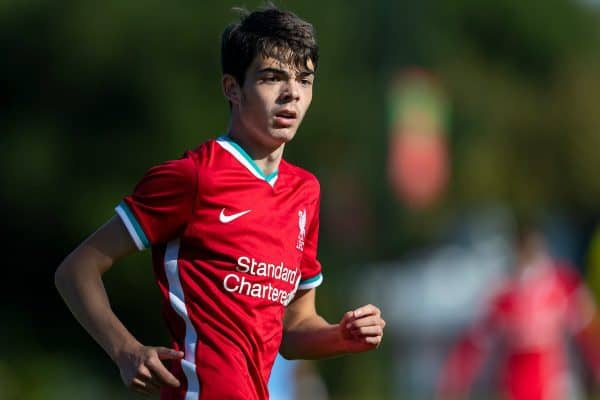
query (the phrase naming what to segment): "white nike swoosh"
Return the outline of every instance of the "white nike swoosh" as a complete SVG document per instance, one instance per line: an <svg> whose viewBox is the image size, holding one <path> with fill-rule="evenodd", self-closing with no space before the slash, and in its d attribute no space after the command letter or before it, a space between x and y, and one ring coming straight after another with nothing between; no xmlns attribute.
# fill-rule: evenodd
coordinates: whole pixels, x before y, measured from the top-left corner
<svg viewBox="0 0 600 400"><path fill-rule="evenodd" d="M220 222L224 223L228 223L252 211L251 210L251 209L247 210L237 213L229 215L225 215L225 208L223 208L220 213L219 218Z"/></svg>

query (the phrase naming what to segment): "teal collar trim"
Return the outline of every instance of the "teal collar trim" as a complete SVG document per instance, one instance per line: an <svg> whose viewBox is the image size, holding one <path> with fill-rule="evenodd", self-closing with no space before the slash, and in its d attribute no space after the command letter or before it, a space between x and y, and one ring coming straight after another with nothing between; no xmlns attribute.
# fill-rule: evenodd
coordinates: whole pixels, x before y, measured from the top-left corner
<svg viewBox="0 0 600 400"><path fill-rule="evenodd" d="M278 174L278 170L277 170L266 176L256 163L249 155L239 144L234 141L227 135L223 135L216 139L219 142L228 144L229 146L224 149L236 151L234 155L244 165L251 170L252 173L256 176L263 179L269 183L271 183L277 178ZM245 162L240 159L237 155L239 155Z"/></svg>

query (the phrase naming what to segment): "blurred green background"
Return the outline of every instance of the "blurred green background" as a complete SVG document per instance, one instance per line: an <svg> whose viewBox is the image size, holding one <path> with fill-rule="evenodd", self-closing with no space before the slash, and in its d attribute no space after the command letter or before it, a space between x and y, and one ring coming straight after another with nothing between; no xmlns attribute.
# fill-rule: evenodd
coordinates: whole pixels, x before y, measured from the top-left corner
<svg viewBox="0 0 600 400"><path fill-rule="evenodd" d="M513 0L486 2L472 0L403 2L381 1L277 1L315 25L321 50L313 104L295 141L285 150L287 159L315 173L322 183L322 203L320 256L326 276L317 296L321 313L333 322L357 302L353 284L370 273L368 265L394 259L435 242L443 230L470 210L498 203L520 214L558 213L581 232L576 260L596 288L593 272L586 263L586 247L598 221L600 198L600 3L595 1L551 0L534 4ZM113 208L149 167L225 132L229 110L220 90L219 41L221 29L238 18L230 7L242 5L251 9L264 4L227 1L97 1L0 0L0 83L4 100L0 109L0 212L4 234L3 301L0 310L0 399L136 399L123 386L112 362L74 320L53 287L53 272L63 258L86 236L113 215ZM387 93L395 71L416 65L434 76L446 94L451 116L446 132L450 157L448 185L431 206L410 210L392 193L386 177L389 131ZM159 294L153 283L149 252L133 256L106 274L106 285L115 311L141 340L150 344L167 344L167 336L159 318ZM378 352L322 361L317 364L333 399L375 399L398 398L393 389L393 329Z"/></svg>

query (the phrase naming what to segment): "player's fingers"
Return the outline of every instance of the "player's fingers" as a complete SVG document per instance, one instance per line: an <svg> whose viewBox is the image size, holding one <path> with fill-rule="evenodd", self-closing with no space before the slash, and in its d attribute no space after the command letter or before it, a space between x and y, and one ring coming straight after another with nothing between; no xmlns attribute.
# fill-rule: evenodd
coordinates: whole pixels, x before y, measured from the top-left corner
<svg viewBox="0 0 600 400"><path fill-rule="evenodd" d="M137 388L141 389L144 393L150 394L159 392L161 388L161 386L156 380L152 378L148 379L144 379L136 378L140 383L135 385L134 389L138 390L137 389Z"/></svg>
<svg viewBox="0 0 600 400"><path fill-rule="evenodd" d="M354 316L355 318L359 318L364 316L371 315L380 316L381 314L381 310L377 307L371 304L369 304L360 307L354 310Z"/></svg>
<svg viewBox="0 0 600 400"><path fill-rule="evenodd" d="M148 389L155 391L160 389L161 385L153 375L149 369L144 365L140 365L137 370L136 378L140 381L145 383Z"/></svg>
<svg viewBox="0 0 600 400"><path fill-rule="evenodd" d="M147 387L154 393L157 392L159 392L162 386L162 385L153 378L152 378L147 381L146 382Z"/></svg>
<svg viewBox="0 0 600 400"><path fill-rule="evenodd" d="M366 326L380 326L383 328L385 325L385 321L377 316L367 316L360 318L356 319L347 323L346 326L349 329L358 328Z"/></svg>
<svg viewBox="0 0 600 400"><path fill-rule="evenodd" d="M135 378L136 378L144 382L152 378L152 374L148 368L143 364L139 364L135 372Z"/></svg>
<svg viewBox="0 0 600 400"><path fill-rule="evenodd" d="M147 366L150 370L152 374L153 379L160 385L167 385L173 387L180 387L180 382L169 372L158 358L154 358L147 361Z"/></svg>
<svg viewBox="0 0 600 400"><path fill-rule="evenodd" d="M382 336L367 336L363 338L363 339L365 343L376 346L379 346L382 340Z"/></svg>
<svg viewBox="0 0 600 400"><path fill-rule="evenodd" d="M142 379L135 377L137 378L134 378L129 386L130 388L131 389L137 392L145 395L149 395L153 393L153 389L151 389L146 381Z"/></svg>
<svg viewBox="0 0 600 400"><path fill-rule="evenodd" d="M383 329L379 326L364 326L366 327L362 327L355 329L351 331L354 336L382 336L383 334Z"/></svg>
<svg viewBox="0 0 600 400"><path fill-rule="evenodd" d="M159 358L159 359L164 360L169 359L173 360L174 359L180 359L184 357L184 353L181 351L179 351L172 349L164 347L156 347L155 349Z"/></svg>
<svg viewBox="0 0 600 400"><path fill-rule="evenodd" d="M347 311L343 316L341 322L342 325L346 325L346 324L354 319L354 311Z"/></svg>
<svg viewBox="0 0 600 400"><path fill-rule="evenodd" d="M353 321L348 322L346 326L351 329L354 328L358 328L363 326L376 325L377 323L377 317L373 316L364 316L364 317L352 320Z"/></svg>

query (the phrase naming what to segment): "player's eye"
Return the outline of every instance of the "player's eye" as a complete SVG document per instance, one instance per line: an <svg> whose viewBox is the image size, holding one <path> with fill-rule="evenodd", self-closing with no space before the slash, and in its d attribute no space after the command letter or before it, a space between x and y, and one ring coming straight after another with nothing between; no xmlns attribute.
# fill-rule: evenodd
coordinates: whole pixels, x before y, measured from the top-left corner
<svg viewBox="0 0 600 400"><path fill-rule="evenodd" d="M277 82L279 80L277 76L273 74L271 74L263 77L263 80L266 82Z"/></svg>
<svg viewBox="0 0 600 400"><path fill-rule="evenodd" d="M300 81L303 86L308 86L312 85L313 81L307 78L303 78L305 79L301 79L301 81Z"/></svg>

